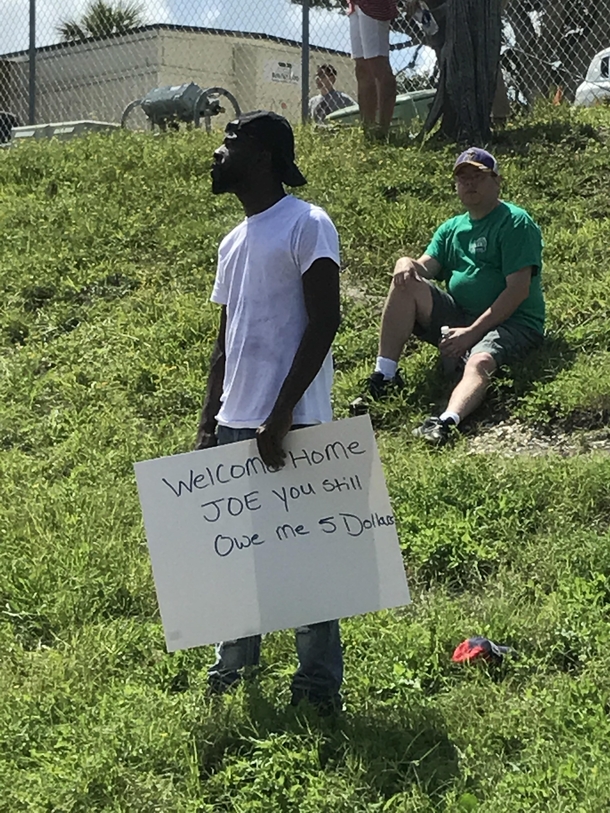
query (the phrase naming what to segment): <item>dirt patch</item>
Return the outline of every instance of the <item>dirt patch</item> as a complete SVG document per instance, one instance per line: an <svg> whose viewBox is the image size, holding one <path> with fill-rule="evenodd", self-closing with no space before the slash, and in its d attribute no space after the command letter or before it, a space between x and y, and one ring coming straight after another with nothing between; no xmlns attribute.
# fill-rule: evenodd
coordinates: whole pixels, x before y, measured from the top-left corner
<svg viewBox="0 0 610 813"><path fill-rule="evenodd" d="M349 284L342 287L342 292L346 298L352 300L355 304L366 305L372 307L373 311L377 313L381 313L385 302L385 297L367 293L364 288L360 287L356 284Z"/></svg>
<svg viewBox="0 0 610 813"><path fill-rule="evenodd" d="M571 432L549 429L536 429L512 420L499 423L483 422L477 426L476 434L468 437L469 454L486 454L494 452L510 458L519 455L540 456L550 454L555 454L566 457L596 452L610 453L610 426L592 430L579 430Z"/></svg>

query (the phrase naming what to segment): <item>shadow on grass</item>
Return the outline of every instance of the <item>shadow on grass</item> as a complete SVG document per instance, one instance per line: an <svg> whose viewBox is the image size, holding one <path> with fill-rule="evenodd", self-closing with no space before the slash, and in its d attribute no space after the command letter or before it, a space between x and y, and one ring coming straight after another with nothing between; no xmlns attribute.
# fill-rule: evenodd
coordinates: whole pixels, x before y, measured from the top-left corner
<svg viewBox="0 0 610 813"><path fill-rule="evenodd" d="M495 154L499 156L506 154L514 155L519 154L527 155L531 150L532 144L568 146L576 150L586 149L591 140L604 143L600 133L592 124L574 121L567 117L562 118L557 115L557 108L553 108L548 119L533 122L528 115L519 116L505 129L496 129L492 132L491 145ZM425 140L423 149L433 152L442 151L454 143L439 130L437 130ZM421 141L421 133L415 137L400 133L392 142L397 146L410 146Z"/></svg>
<svg viewBox="0 0 610 813"><path fill-rule="evenodd" d="M528 154L532 143L554 145L559 144L568 145L575 149L586 149L590 140L601 142L600 136L594 125L556 118L550 120L533 123L526 119L522 119L523 124L493 132L492 139L495 151L499 156L505 152L513 154L518 153Z"/></svg>
<svg viewBox="0 0 610 813"><path fill-rule="evenodd" d="M434 801L439 801L460 774L456 749L448 737L442 721L428 711L388 708L388 718L357 716L347 719L344 730L347 741L343 749L362 766L367 784L379 794L387 798L407 790L409 786L415 784Z"/></svg>
<svg viewBox="0 0 610 813"><path fill-rule="evenodd" d="M513 366L510 370L514 377L516 387L521 394L529 392L534 384L543 384L554 380L561 371L571 368L578 354L577 348L567 342L562 335L551 334L546 337L544 344L529 355L522 361Z"/></svg>
<svg viewBox="0 0 610 813"><path fill-rule="evenodd" d="M489 425L495 425L509 419L512 413L520 401L538 388L554 381L560 373L570 369L576 361L578 354L577 348L567 342L561 335L550 335L545 340L544 344L530 354L524 359L502 369L496 374L487 398L478 410L466 420L463 429L467 434L475 430L482 421ZM548 418L541 406L540 422L543 423Z"/></svg>
<svg viewBox="0 0 610 813"><path fill-rule="evenodd" d="M306 703L293 707L278 708L263 694L256 680L243 687L248 722L224 734L210 752L208 739L206 744L207 756L201 766L203 776L212 774L231 752L243 757L261 741L284 733L298 738L314 736L317 743L319 763L322 771L348 770L357 774L356 780L370 789L371 795L388 799L415 784L434 801L440 801L459 775L457 752L447 733L442 719L431 711L417 708L387 706L368 715L355 708L331 717L321 717Z"/></svg>

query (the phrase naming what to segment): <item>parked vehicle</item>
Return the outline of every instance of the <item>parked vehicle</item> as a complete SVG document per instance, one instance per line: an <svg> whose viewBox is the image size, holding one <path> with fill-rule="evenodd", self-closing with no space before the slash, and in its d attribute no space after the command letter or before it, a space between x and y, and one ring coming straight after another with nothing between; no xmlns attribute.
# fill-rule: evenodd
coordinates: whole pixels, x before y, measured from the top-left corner
<svg viewBox="0 0 610 813"><path fill-rule="evenodd" d="M585 81L576 90L574 105L590 107L596 104L603 103L610 103L610 47L596 55L593 59L587 73Z"/></svg>

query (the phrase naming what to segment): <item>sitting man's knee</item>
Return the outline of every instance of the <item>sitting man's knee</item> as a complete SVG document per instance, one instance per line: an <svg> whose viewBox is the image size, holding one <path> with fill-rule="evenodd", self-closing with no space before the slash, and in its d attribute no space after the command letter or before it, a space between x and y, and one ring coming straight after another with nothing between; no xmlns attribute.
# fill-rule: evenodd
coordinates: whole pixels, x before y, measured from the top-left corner
<svg viewBox="0 0 610 813"><path fill-rule="evenodd" d="M497 368L496 362L491 354L486 352L481 353L477 353L469 358L466 364L466 370L472 371L482 376L491 377Z"/></svg>
<svg viewBox="0 0 610 813"><path fill-rule="evenodd" d="M399 281L393 279L390 285L390 293L393 293L398 296L403 295L412 296L418 280L411 278L407 278Z"/></svg>

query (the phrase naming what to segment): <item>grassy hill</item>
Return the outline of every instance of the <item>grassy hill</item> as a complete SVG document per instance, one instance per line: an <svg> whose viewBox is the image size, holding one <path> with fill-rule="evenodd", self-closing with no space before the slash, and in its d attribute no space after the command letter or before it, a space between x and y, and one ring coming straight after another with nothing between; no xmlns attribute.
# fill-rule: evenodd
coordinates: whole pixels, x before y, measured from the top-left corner
<svg viewBox="0 0 610 813"><path fill-rule="evenodd" d="M467 436L450 449L432 453L412 439L410 429L447 390L430 349L413 346L403 364L408 389L373 415L413 594L413 606L344 622L347 714L334 723L286 710L294 652L289 631L267 636L258 681L219 702L205 697L205 669L214 656L210 647L166 655L133 475L132 461L188 450L192 445L218 313L209 303L218 241L242 217L237 200L211 197L207 170L217 139L196 133L158 138L128 135L29 145L0 153L0 783L0 811L213 813L496 811L605 811L609 809L610 608L610 460L599 451L568 457L473 453ZM505 176L505 197L528 209L541 225L546 242L544 280L549 309L549 341L529 362L499 378L481 415L487 423L507 419L544 431L581 432L606 427L610 408L610 113L552 108L508 128L493 146ZM303 195L327 208L339 228L344 258L344 321L336 346L335 414L343 417L375 355L379 305L397 255L421 251L437 222L459 210L451 182L452 147L370 147L357 133L317 134L299 133L300 163L310 182ZM514 646L520 656L499 672L451 665L452 647L474 633Z"/></svg>

